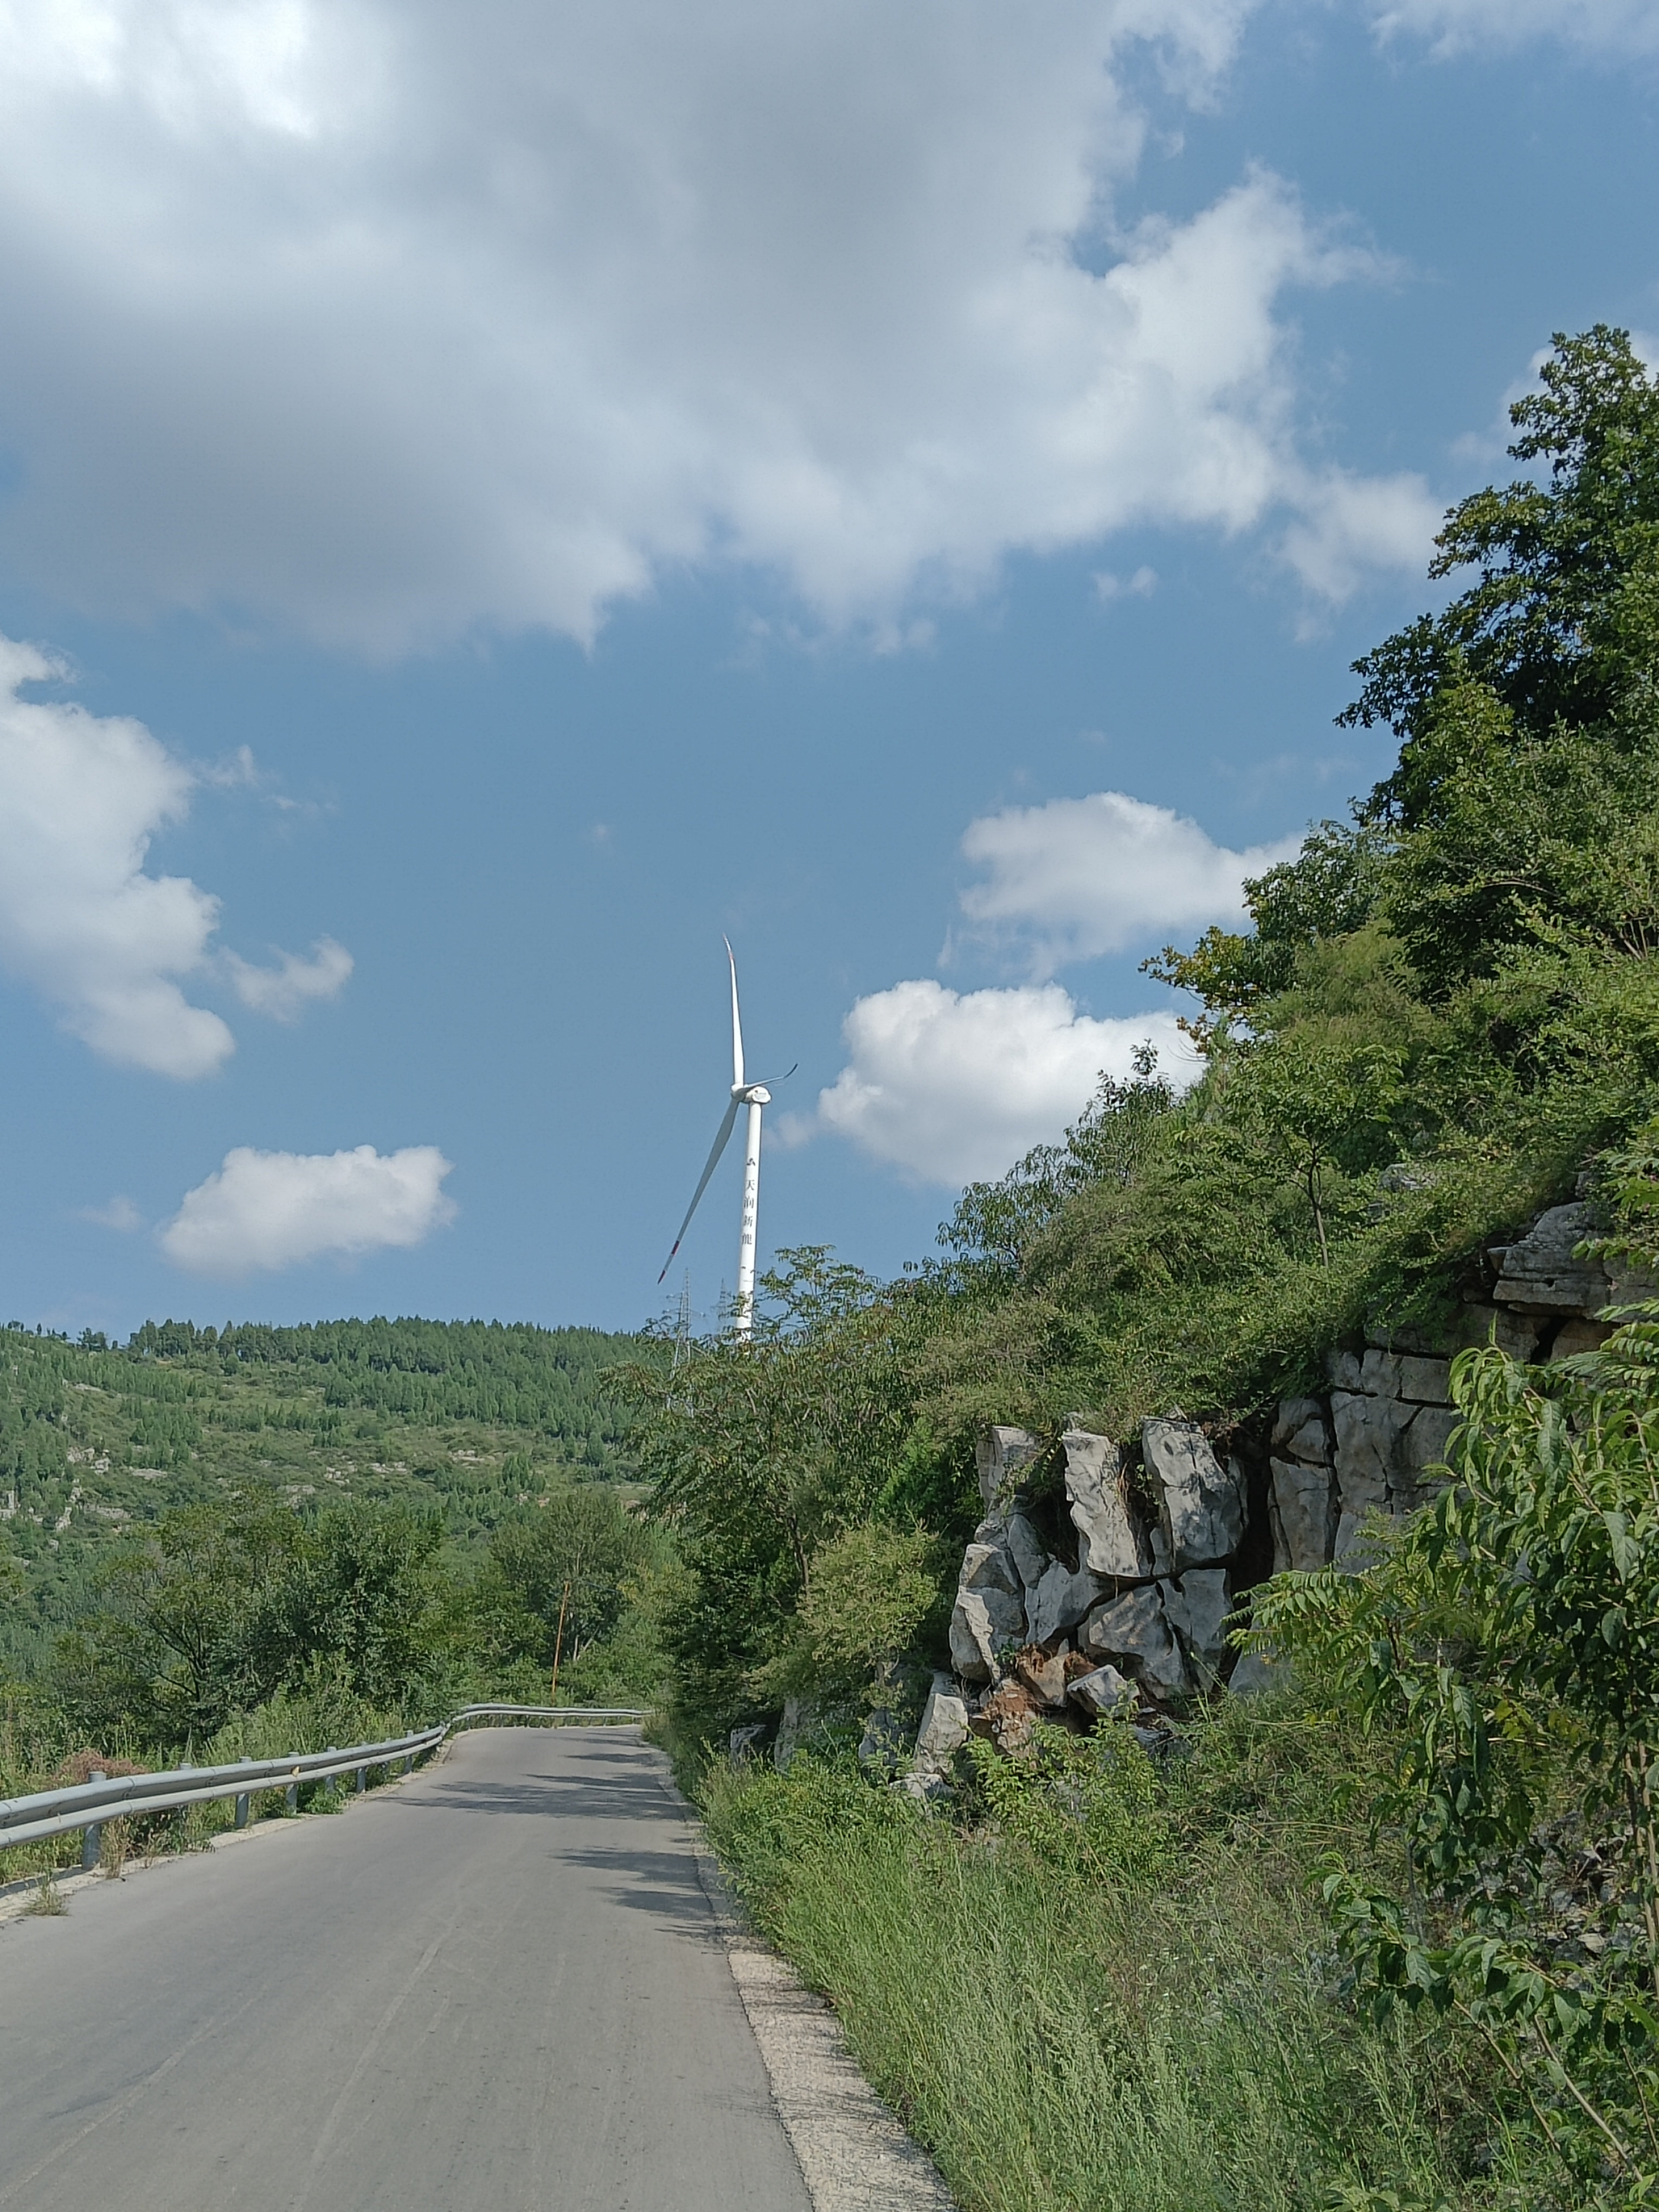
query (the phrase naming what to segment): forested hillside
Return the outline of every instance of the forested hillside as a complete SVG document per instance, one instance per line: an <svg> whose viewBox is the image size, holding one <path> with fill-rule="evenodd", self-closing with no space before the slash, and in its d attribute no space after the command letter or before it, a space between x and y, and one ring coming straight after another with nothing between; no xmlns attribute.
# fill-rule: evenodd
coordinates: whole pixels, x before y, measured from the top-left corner
<svg viewBox="0 0 1659 2212"><path fill-rule="evenodd" d="M10 1561L9 1579L0 1578L0 1671L34 1671L49 1656L53 1638L94 1601L98 1564L137 1534L185 1508L227 1510L272 1501L307 1512L347 1499L437 1511L447 1542L462 1551L478 1549L508 1516L572 1483L627 1480L626 1417L603 1378L623 1358L638 1356L637 1340L580 1329L375 1319L283 1328L147 1322L121 1347L89 1335L78 1345L13 1326L0 1332L0 1564Z"/></svg>

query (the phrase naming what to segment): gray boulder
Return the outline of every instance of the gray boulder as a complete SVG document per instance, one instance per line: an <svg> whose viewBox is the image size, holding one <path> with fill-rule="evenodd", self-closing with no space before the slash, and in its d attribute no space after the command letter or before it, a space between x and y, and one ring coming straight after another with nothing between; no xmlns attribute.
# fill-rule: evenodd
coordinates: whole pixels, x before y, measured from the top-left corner
<svg viewBox="0 0 1659 2212"><path fill-rule="evenodd" d="M1428 1405L1444 1407L1449 1402L1449 1361L1444 1358L1417 1355L1404 1355L1400 1363L1400 1395Z"/></svg>
<svg viewBox="0 0 1659 2212"><path fill-rule="evenodd" d="M1574 1258L1574 1246L1596 1231L1595 1211L1587 1204L1575 1203L1548 1209L1517 1243L1495 1250L1501 1271L1492 1295L1498 1304L1522 1310L1592 1315L1608 1302L1612 1286L1600 1261Z"/></svg>
<svg viewBox="0 0 1659 2212"><path fill-rule="evenodd" d="M810 1701L794 1697L787 1698L773 1747L773 1763L781 1771L787 1770L804 1735L811 1724L813 1711Z"/></svg>
<svg viewBox="0 0 1659 2212"><path fill-rule="evenodd" d="M1232 1555L1243 1536L1245 1516L1244 1486L1241 1471L1233 1461L1223 1470L1198 1424L1182 1419L1147 1419L1143 1424L1143 1449L1147 1469L1158 1489L1160 1522L1168 1548L1170 1569L1177 1577L1194 1566L1218 1564Z"/></svg>
<svg viewBox="0 0 1659 2212"><path fill-rule="evenodd" d="M1005 1510L1019 1492L1025 1470L1040 1457L1042 1448L1039 1438L1021 1428L994 1425L978 1437L975 1449L976 1469L982 1498L988 1511Z"/></svg>
<svg viewBox="0 0 1659 2212"><path fill-rule="evenodd" d="M1097 1716L1109 1715L1122 1707L1132 1711L1138 1698L1134 1687L1115 1667L1106 1664L1073 1680L1067 1686L1067 1697L1084 1711Z"/></svg>
<svg viewBox="0 0 1659 2212"><path fill-rule="evenodd" d="M925 1797L937 1795L946 1781L955 1753L967 1740L969 1731L967 1705L950 1676L936 1673L921 1717L908 1773L903 1786L914 1795Z"/></svg>
<svg viewBox="0 0 1659 2212"><path fill-rule="evenodd" d="M1313 1572L1328 1565L1334 1554L1340 1510L1332 1469L1275 1458L1271 1462L1270 1514L1274 1543L1273 1571Z"/></svg>
<svg viewBox="0 0 1659 2212"><path fill-rule="evenodd" d="M977 1540L989 1524L982 1524L975 1540L966 1547L959 1576L959 1587L963 1589L995 1590L1018 1598L1023 1595L1024 1583L1006 1541L988 1542Z"/></svg>
<svg viewBox="0 0 1659 2212"><path fill-rule="evenodd" d="M1073 1571L1057 1559L1047 1568L1030 1600L1029 1632L1031 1642L1044 1644L1075 1626L1107 1593L1100 1579L1084 1567Z"/></svg>
<svg viewBox="0 0 1659 2212"><path fill-rule="evenodd" d="M1038 1583L1049 1564L1049 1555L1028 1517L1016 1511L1008 1516L1006 1524L1006 1545L1022 1583L1028 1590Z"/></svg>
<svg viewBox="0 0 1659 2212"><path fill-rule="evenodd" d="M729 1736L729 1755L734 1762L742 1763L758 1758L767 1730L767 1724L761 1723L743 1725L732 1729Z"/></svg>
<svg viewBox="0 0 1659 2212"><path fill-rule="evenodd" d="M998 1654L1011 1644L1021 1644L1025 1638L1024 1607L1020 1600L995 1587L980 1589L959 1588L948 1632L953 1669L965 1680L981 1682L992 1680L1000 1672Z"/></svg>
<svg viewBox="0 0 1659 2212"><path fill-rule="evenodd" d="M1229 1652L1225 1626L1233 1607L1225 1568L1190 1569L1181 1579L1159 1584L1166 1617L1199 1679L1215 1680Z"/></svg>
<svg viewBox="0 0 1659 2212"><path fill-rule="evenodd" d="M1286 1685L1291 1680L1288 1662L1271 1658L1253 1650L1247 1650L1240 1657L1228 1684L1231 1693L1237 1695L1259 1694Z"/></svg>
<svg viewBox="0 0 1659 2212"><path fill-rule="evenodd" d="M1330 1464L1332 1448L1324 1406L1316 1399L1301 1398L1280 1401L1272 1438L1272 1451L1279 1456L1310 1464Z"/></svg>
<svg viewBox="0 0 1659 2212"><path fill-rule="evenodd" d="M1117 1445L1106 1437L1072 1428L1060 1439L1065 1458L1065 1486L1071 1520L1081 1540L1083 1565L1097 1575L1124 1580L1147 1579L1153 1571L1150 1548L1130 1510L1123 1485L1121 1454Z"/></svg>
<svg viewBox="0 0 1659 2212"><path fill-rule="evenodd" d="M1156 1696L1182 1696L1192 1686L1181 1651L1166 1618L1158 1584L1137 1586L1112 1599L1089 1617L1079 1637L1079 1649L1102 1660L1112 1662Z"/></svg>
<svg viewBox="0 0 1659 2212"><path fill-rule="evenodd" d="M1345 1558L1368 1510L1400 1514L1414 1509L1421 1501L1421 1481L1426 1469L1442 1461L1458 1417L1450 1407L1414 1403L1407 1400L1334 1392L1331 1404L1337 1440L1335 1459L1341 1522L1334 1556Z"/></svg>

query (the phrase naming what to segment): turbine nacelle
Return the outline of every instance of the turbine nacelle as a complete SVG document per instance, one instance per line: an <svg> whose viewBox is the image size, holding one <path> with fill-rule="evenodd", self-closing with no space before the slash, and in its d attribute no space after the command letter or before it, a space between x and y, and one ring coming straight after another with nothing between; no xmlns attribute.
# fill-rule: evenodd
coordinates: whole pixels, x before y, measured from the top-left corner
<svg viewBox="0 0 1659 2212"><path fill-rule="evenodd" d="M731 1095L736 1103L763 1106L771 1102L771 1091L763 1084L733 1085Z"/></svg>

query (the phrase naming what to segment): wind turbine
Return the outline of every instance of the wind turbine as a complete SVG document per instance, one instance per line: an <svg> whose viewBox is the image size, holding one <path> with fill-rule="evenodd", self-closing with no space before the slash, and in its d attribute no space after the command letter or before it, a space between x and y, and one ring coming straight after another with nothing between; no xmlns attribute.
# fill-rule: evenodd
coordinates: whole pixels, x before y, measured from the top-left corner
<svg viewBox="0 0 1659 2212"><path fill-rule="evenodd" d="M735 1319L736 1334L746 1340L752 1332L762 1118L763 1108L771 1102L771 1092L764 1084L746 1082L734 956L728 939L725 939L731 978L733 1074L729 1102L694 1194L659 1279L659 1285L672 1265L686 1231L733 1131L740 1106L748 1108Z"/></svg>

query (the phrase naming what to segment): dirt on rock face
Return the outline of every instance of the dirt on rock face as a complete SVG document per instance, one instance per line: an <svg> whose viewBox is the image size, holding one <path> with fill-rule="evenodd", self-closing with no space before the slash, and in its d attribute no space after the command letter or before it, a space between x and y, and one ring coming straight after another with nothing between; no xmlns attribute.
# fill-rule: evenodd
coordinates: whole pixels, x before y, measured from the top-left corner
<svg viewBox="0 0 1659 2212"><path fill-rule="evenodd" d="M975 1734L989 1738L1005 1756L1019 1758L1030 1751L1038 1718L1048 1710L1046 1702L1017 1678L1009 1678L994 1691L970 1719L969 1725Z"/></svg>

